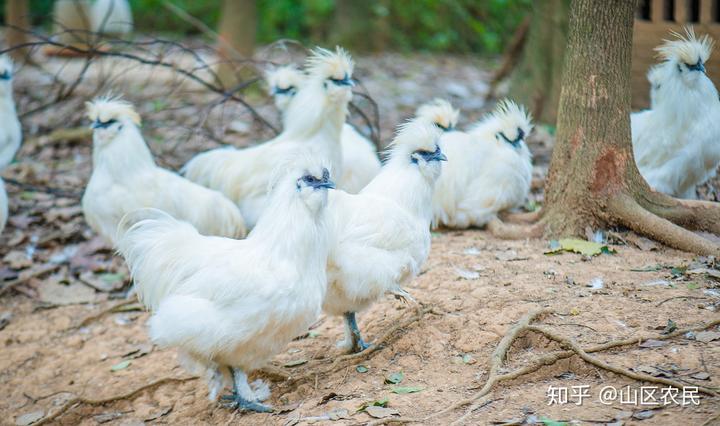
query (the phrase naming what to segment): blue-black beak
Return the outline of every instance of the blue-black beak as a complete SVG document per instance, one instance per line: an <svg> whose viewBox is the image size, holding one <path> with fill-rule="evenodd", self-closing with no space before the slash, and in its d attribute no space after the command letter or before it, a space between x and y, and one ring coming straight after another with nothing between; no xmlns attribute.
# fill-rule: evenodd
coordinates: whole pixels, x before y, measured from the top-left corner
<svg viewBox="0 0 720 426"><path fill-rule="evenodd" d="M444 132L449 132L454 130L454 126L444 126L438 123L436 123L434 124Z"/></svg>
<svg viewBox="0 0 720 426"><path fill-rule="evenodd" d="M703 61L698 60L698 61L696 64L692 65L688 65L688 69L692 71L699 71L705 73L706 71L704 63L701 62Z"/></svg>
<svg viewBox="0 0 720 426"><path fill-rule="evenodd" d="M305 175L302 179L308 186L314 189L335 189L335 183L330 180L330 174L328 170L324 168L322 178L319 179L311 175Z"/></svg>
<svg viewBox="0 0 720 426"><path fill-rule="evenodd" d="M273 95L293 95L297 92L296 91L295 87L291 86L290 86L286 88L280 88L276 86L274 87L273 88Z"/></svg>
<svg viewBox="0 0 720 426"><path fill-rule="evenodd" d="M513 140L511 140L502 132L499 133L500 137L506 142L508 143L515 148L518 148L523 140L525 136L525 134L523 130L519 128L517 129L518 133L517 137Z"/></svg>
<svg viewBox="0 0 720 426"><path fill-rule="evenodd" d="M424 151L420 151L419 153L423 159L427 162L436 161L447 161L446 155L441 151L439 146L436 146L436 150L433 152Z"/></svg>
<svg viewBox="0 0 720 426"><path fill-rule="evenodd" d="M102 128L106 128L113 124L117 122L117 120L113 119L112 119L105 122L102 122L98 120L96 120L91 124L91 128L94 129Z"/></svg>
<svg viewBox="0 0 720 426"><path fill-rule="evenodd" d="M10 71L6 70L1 73L0 74L0 80L10 80L12 76Z"/></svg>
<svg viewBox="0 0 720 426"><path fill-rule="evenodd" d="M339 86L347 86L352 87L356 84L349 78L348 74L345 74L343 79L337 79L331 78L331 81L335 84Z"/></svg>

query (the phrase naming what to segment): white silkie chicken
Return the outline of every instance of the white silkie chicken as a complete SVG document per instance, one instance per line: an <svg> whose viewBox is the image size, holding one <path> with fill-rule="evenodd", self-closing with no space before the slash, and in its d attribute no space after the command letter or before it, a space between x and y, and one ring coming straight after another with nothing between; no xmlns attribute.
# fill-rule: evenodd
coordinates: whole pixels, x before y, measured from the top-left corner
<svg viewBox="0 0 720 426"><path fill-rule="evenodd" d="M139 299L153 312L149 325L151 339L161 347L177 347L186 367L201 368L207 372L210 399L215 400L230 377L233 384L233 395L223 398L239 409L263 412L271 410L260 402L270 396L267 385L249 386L246 374L261 367L295 337L304 333L318 317L327 288L326 265L329 248L325 221L328 189L333 187L326 165L317 159L302 158L290 164L271 191L265 213L245 240L201 236L191 225L154 209L144 209L128 214L121 224L119 250L129 264Z"/></svg>
<svg viewBox="0 0 720 426"><path fill-rule="evenodd" d="M21 126L17 114L14 101L12 88L13 68L13 64L8 55L0 55L0 171L11 163L21 143ZM8 200L6 191L2 179L0 179L0 233L4 229L8 216Z"/></svg>
<svg viewBox="0 0 720 426"><path fill-rule="evenodd" d="M402 298L411 298L401 287L416 276L429 253L431 241L430 224L432 213L432 196L434 184L441 172L441 162L446 159L437 144L441 131L431 123L419 117L401 126L391 148L389 159L380 172L359 194L349 194L339 190L330 192L328 211L331 248L328 263L328 292L322 309L332 315L343 315L345 323L345 340L339 344L343 349L359 352L369 347L363 340L356 321L356 314L389 293Z"/></svg>
<svg viewBox="0 0 720 426"><path fill-rule="evenodd" d="M201 234L241 238L246 234L245 224L238 208L220 193L198 185L156 165L139 129L140 117L129 103L114 99L101 98L87 104L88 116L93 123L93 171L82 200L83 211L88 224L111 243L115 242L117 225L125 213L144 207L154 207L167 212L179 219L187 221L197 228Z"/></svg>
<svg viewBox="0 0 720 426"><path fill-rule="evenodd" d="M223 147L199 154L185 165L183 172L187 178L204 186L220 191L237 204L250 228L257 222L266 204L268 183L271 173L279 158L285 158L287 154L300 148L330 161L332 175L339 177L342 173L342 152L340 144L341 131L347 115L347 106L352 96L352 82L353 60L343 49L339 48L334 52L318 48L307 61L308 78L289 104L284 121L284 131L274 139L259 145L242 149Z"/></svg>
<svg viewBox="0 0 720 426"><path fill-rule="evenodd" d="M717 90L706 74L704 65L712 51L713 43L707 35L697 39L692 29L687 28L685 38L675 32L676 40L667 41L656 49L664 62L656 66L649 72L648 77L653 87L651 91L652 109L631 114L632 137L634 154L639 171L654 190L678 197L692 199L696 198L696 186L703 183L714 175L720 162L720 103Z"/></svg>
<svg viewBox="0 0 720 426"><path fill-rule="evenodd" d="M380 171L381 163L372 142L359 133L350 123L344 123L341 135L342 165L342 174L338 180L338 188L350 193L358 193ZM292 65L279 67L267 73L266 78L277 108L283 115L284 121L288 115L287 109L294 96L302 86L306 77L304 73Z"/></svg>
<svg viewBox="0 0 720 426"><path fill-rule="evenodd" d="M20 146L22 137L21 130L21 126L17 114L13 94L12 84L13 72L13 63L8 55L0 55L0 171L10 164Z"/></svg>
<svg viewBox="0 0 720 426"><path fill-rule="evenodd" d="M482 227L500 212L520 206L524 203L529 193L532 176L531 154L524 140L533 128L531 116L524 108L508 100L502 100L493 112L487 115L468 132L449 132L444 134L439 145L448 158L448 162L437 184L433 200L433 226L437 227L441 225L452 228Z"/></svg>

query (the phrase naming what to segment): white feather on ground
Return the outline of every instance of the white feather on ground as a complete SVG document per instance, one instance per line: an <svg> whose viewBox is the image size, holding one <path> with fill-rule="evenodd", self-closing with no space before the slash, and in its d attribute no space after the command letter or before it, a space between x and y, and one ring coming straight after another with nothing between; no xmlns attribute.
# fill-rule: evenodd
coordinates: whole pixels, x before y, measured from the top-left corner
<svg viewBox="0 0 720 426"><path fill-rule="evenodd" d="M279 170L285 173L274 186L265 213L245 240L201 236L191 225L157 210L144 209L128 214L120 225L119 251L125 258L132 272L138 297L153 313L149 323L152 340L161 346L178 348L184 359L209 371L210 398L214 399L225 385L229 367L233 369L237 395L249 403L261 400L260 395L249 387L244 374L261 367L295 337L304 333L318 317L326 290L327 232L325 221L327 190L320 184L329 178L323 163L313 158L302 158ZM312 175L313 184L309 184L308 175Z"/></svg>
<svg viewBox="0 0 720 426"><path fill-rule="evenodd" d="M88 115L96 127L93 132L93 171L82 200L83 211L88 224L110 242L115 243L117 225L124 214L139 208L148 207L158 208L179 219L187 221L197 228L201 234L241 238L247 233L244 221L237 207L220 193L200 186L156 165L138 127L141 119L129 103L111 99L100 99L88 104Z"/></svg>
<svg viewBox="0 0 720 426"><path fill-rule="evenodd" d="M283 132L273 140L252 147L241 149L226 147L212 150L196 155L182 170L187 178L204 186L220 191L237 204L250 228L257 222L266 204L267 191L270 174L279 158L285 158L288 152L301 148L323 158L329 159L333 176L342 175L342 156L340 137L347 113L347 106L352 96L350 81L354 65L349 55L339 47L335 52L317 48L307 62L308 76L304 85L293 98L285 116Z"/></svg>
<svg viewBox="0 0 720 426"><path fill-rule="evenodd" d="M691 29L686 29L685 37L674 32L675 39L667 41L656 49L664 62L651 69L648 75L651 85L652 109L631 114L631 121L634 155L640 172L653 189L676 197L696 199L696 187L714 176L720 161L720 103L717 90L705 73L704 66L712 51L713 43L706 35L698 39Z"/></svg>
<svg viewBox="0 0 720 426"><path fill-rule="evenodd" d="M418 274L429 253L432 189L441 170L440 161L442 157L437 144L441 131L430 122L419 118L402 126L393 143L389 160L378 175L357 195L339 191L331 192L328 210L331 240L331 250L328 265L328 292L323 309L333 315L353 314L364 309L390 292L406 299L410 296L401 288ZM346 316L346 338L341 345L346 349L363 350L363 343L356 328L357 335L353 337L353 327Z"/></svg>
<svg viewBox="0 0 720 426"><path fill-rule="evenodd" d="M525 202L529 193L532 176L531 154L524 140L533 128L530 116L524 108L506 100L501 102L493 112L487 115L468 132L447 132L441 137L440 146L448 157L448 162L436 186L433 202L433 227L441 225L452 228L466 228L472 226L482 227L500 212L520 206Z"/></svg>

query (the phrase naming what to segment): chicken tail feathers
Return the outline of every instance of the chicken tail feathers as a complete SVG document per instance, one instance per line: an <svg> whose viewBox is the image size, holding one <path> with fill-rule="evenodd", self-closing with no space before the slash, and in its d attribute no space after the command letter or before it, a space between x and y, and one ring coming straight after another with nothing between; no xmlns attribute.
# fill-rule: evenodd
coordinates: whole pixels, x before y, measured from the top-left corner
<svg viewBox="0 0 720 426"><path fill-rule="evenodd" d="M168 214L160 210L148 208L144 208L128 213L122 218L118 227L117 251L125 258L135 282L135 288L140 299L150 310L155 310L164 296L172 292L174 287L181 284L183 280L177 275L182 274L188 260L183 255L183 248L193 244L193 240L200 236L193 226L185 222L178 221Z"/></svg>

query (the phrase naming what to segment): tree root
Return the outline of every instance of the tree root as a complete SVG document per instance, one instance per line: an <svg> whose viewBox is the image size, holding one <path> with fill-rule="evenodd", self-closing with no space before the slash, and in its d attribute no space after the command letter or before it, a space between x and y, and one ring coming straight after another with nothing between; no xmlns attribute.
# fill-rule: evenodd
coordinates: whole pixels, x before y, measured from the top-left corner
<svg viewBox="0 0 720 426"><path fill-rule="evenodd" d="M707 201L676 199L665 194L651 193L650 196L646 197L640 201L644 208L657 215L687 229L710 232L720 236L720 203Z"/></svg>
<svg viewBox="0 0 720 426"><path fill-rule="evenodd" d="M545 229L545 224L541 221L528 225L507 224L496 218L488 222L486 226L487 230L494 236L498 238L514 240L532 238L540 238L543 236Z"/></svg>
<svg viewBox="0 0 720 426"><path fill-rule="evenodd" d="M68 401L52 414L41 419L33 425L41 425L49 423L56 419L65 413L71 408L77 404L81 404L93 406L100 406L108 403L126 399L130 399L144 391L152 389L168 383L182 383L196 379L196 377L180 378L167 377L148 384L127 393L102 399L88 399L81 397L75 397Z"/></svg>
<svg viewBox="0 0 720 426"><path fill-rule="evenodd" d="M112 313L117 312L118 309L126 306L138 303L134 298L131 300L127 300L111 305L111 306L96 313L88 316L81 321L76 325L70 326L63 331L69 331L78 329L86 326L97 320L101 319L106 315Z"/></svg>
<svg viewBox="0 0 720 426"><path fill-rule="evenodd" d="M539 209L531 212L502 212L499 217L501 221L510 224L531 224L536 222L540 220L542 215L542 211L543 210Z"/></svg>
<svg viewBox="0 0 720 426"><path fill-rule="evenodd" d="M576 355L585 361L601 369L636 380L662 384L682 389L683 384L676 381L623 370L599 360L588 354L600 352L620 347L638 344L643 341L651 339L658 340L667 340L691 332L702 331L720 324L720 318L709 322L691 327L680 329L665 335L656 335L638 336L627 339L611 341L584 349L571 339L566 338L544 328L532 325L532 321L549 310L537 310L529 313L518 321L501 340L491 358L491 365L489 374L483 387L471 397L461 400L442 410L431 414L423 418L390 418L375 420L367 425L379 425L391 423L421 423L426 424L431 420L450 413L465 406L470 405L463 415L451 424L462 424L478 409L487 403L489 393L496 384L515 379L524 375L538 371L542 367L551 365L560 360ZM568 349L543 355L526 365L508 373L497 374L501 367L513 342L522 334L529 331L539 333L559 343ZM719 396L716 390L697 385L699 391L714 397Z"/></svg>
<svg viewBox="0 0 720 426"><path fill-rule="evenodd" d="M381 349L398 330L405 328L423 318L426 313L436 312L432 306L421 306L416 309L414 314L397 323L376 339L371 347L361 352L339 356L334 359L331 365L320 371L314 371L311 366L304 374L297 377L291 377L288 386L292 386L320 375L330 374L343 368L349 363L367 359L375 352Z"/></svg>
<svg viewBox="0 0 720 426"><path fill-rule="evenodd" d="M655 377L651 375L643 373L637 373L609 364L590 355L584 350L574 341L551 331L544 327L529 325L526 329L543 335L549 339L555 341L573 352L586 362L594 366L631 379L644 382L661 384L680 389L684 387L683 383L675 380L668 379L661 377ZM715 390L700 385L696 385L699 391L711 396L720 396Z"/></svg>
<svg viewBox="0 0 720 426"><path fill-rule="evenodd" d="M674 248L703 255L713 255L720 256L720 246L679 226L664 218L657 216L644 208L633 198L627 195L621 195L608 200L609 216L624 226L651 237L656 240Z"/></svg>

